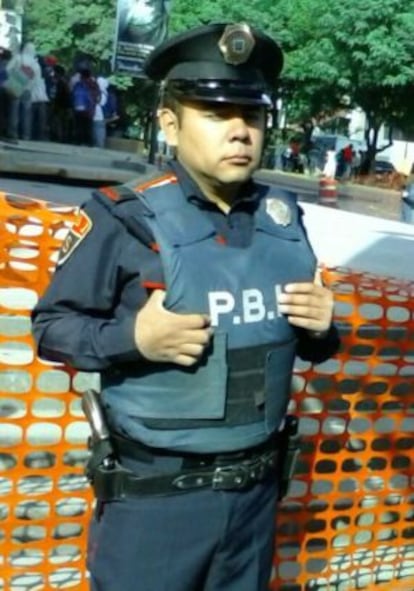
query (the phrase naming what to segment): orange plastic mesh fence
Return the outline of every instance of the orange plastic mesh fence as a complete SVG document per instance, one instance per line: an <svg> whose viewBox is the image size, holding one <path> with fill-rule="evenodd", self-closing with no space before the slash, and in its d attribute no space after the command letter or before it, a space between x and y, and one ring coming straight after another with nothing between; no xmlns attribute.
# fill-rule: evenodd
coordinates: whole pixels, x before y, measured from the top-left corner
<svg viewBox="0 0 414 591"><path fill-rule="evenodd" d="M280 507L275 562L277 573L271 586L274 591L317 591L365 589L397 588L397 581L405 591L414 590L414 304L414 283L337 269L326 274L336 293L336 317L342 332L342 350L334 359L312 367L304 363L298 364L295 378L293 407L301 417L300 428L304 436L303 454L287 500Z"/></svg>
<svg viewBox="0 0 414 591"><path fill-rule="evenodd" d="M0 297L0 414L2 418L0 433L0 562L0 589L17 591L66 588L86 589L84 560L85 552L85 534L92 501L91 492L83 476L83 465L86 455L85 441L88 432L76 391L82 389L82 376L72 375L62 366L43 363L34 356L31 334L30 311L48 282L55 263L56 252L75 217L75 208L52 205L14 196L0 195L1 244Z"/></svg>
<svg viewBox="0 0 414 591"><path fill-rule="evenodd" d="M343 335L343 350L334 359L314 367L299 362L295 372L292 408L299 414L304 445L300 463L287 499L280 505L272 591L283 591L414 590L414 503L413 480L414 410L413 376L414 372L414 284L338 269L325 272L337 295L337 316ZM54 267L57 249L75 217L75 209L0 193L1 248L0 291L0 549L0 591L30 591L70 588L88 590L85 566L86 532L93 499L82 470L87 454L85 442L89 432L80 407L80 395L95 377L70 371L62 365L46 363L35 357L30 330L30 311L47 284Z"/></svg>

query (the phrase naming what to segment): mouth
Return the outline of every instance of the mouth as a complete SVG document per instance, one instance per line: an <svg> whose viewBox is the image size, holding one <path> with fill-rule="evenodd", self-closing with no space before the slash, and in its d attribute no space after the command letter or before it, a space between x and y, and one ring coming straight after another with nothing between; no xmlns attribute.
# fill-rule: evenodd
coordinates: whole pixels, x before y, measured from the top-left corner
<svg viewBox="0 0 414 591"><path fill-rule="evenodd" d="M241 165L245 165L251 163L252 159L250 156L246 155L237 155L229 156L223 159L230 164Z"/></svg>

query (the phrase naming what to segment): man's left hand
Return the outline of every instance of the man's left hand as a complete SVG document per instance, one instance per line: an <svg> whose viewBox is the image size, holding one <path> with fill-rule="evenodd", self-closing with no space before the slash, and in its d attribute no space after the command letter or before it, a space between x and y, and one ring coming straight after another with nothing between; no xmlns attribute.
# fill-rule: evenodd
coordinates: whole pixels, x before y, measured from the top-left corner
<svg viewBox="0 0 414 591"><path fill-rule="evenodd" d="M319 267L316 272L314 282L292 283L285 285L284 290L279 296L278 301L278 307L280 312L286 315L290 324L306 329L310 332L311 336L319 337L324 335L329 329L332 322L334 306L334 299L333 292L322 284Z"/></svg>

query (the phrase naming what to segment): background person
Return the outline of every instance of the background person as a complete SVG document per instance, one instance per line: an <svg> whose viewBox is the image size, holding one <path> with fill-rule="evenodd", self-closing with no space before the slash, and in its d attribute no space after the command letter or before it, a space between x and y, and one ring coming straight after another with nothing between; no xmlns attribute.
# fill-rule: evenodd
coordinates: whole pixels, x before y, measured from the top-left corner
<svg viewBox="0 0 414 591"><path fill-rule="evenodd" d="M71 92L73 112L74 136L74 142L79 145L89 146L93 146L93 124L96 107L99 103L100 99L100 89L94 77L89 69L80 69L78 78L74 82Z"/></svg>
<svg viewBox="0 0 414 591"><path fill-rule="evenodd" d="M58 142L69 142L72 138L73 119L72 114L72 98L66 71L62 65L56 64L53 68L53 76L54 80L53 87L53 93L50 99L50 111L51 117L50 126L51 140Z"/></svg>
<svg viewBox="0 0 414 591"><path fill-rule="evenodd" d="M10 103L10 95L5 87L5 83L7 79L7 66L12 56L11 51L0 46L0 138L5 138L7 135L7 131Z"/></svg>
<svg viewBox="0 0 414 591"><path fill-rule="evenodd" d="M153 81L166 81L158 118L168 143L177 152L168 172L151 180L96 193L80 212L78 223L66 239L52 283L33 312L33 328L40 355L88 371L101 371L102 391L100 395L114 451L112 468L106 469L96 454L89 468L98 502L89 533L88 563L93 591L155 591L266 591L271 573L281 437L290 391L293 362L296 354L310 361L323 361L337 349L338 341L332 322L333 294L315 278L317 264L302 224L302 214L290 192L256 182L251 178L261 159L271 90L282 67L282 51L270 37L245 25L213 25L202 26L171 39L153 51L144 68Z"/></svg>
<svg viewBox="0 0 414 591"><path fill-rule="evenodd" d="M106 133L107 137L113 137L117 135L122 136L122 125L120 111L120 103L116 86L113 84L109 83L107 89L107 99L103 107L103 111L106 125Z"/></svg>
<svg viewBox="0 0 414 591"><path fill-rule="evenodd" d="M36 56L36 51L34 43L28 42L23 46L22 50L13 56L8 64L8 79L6 85L9 83L10 103L8 129L8 136L12 139L17 139L30 140L32 136L32 98L31 94L33 86L38 79L41 78L41 68ZM18 86L12 84L14 72L18 72L17 78L21 81Z"/></svg>
<svg viewBox="0 0 414 591"><path fill-rule="evenodd" d="M35 75L33 79L33 83L31 89L32 117L32 126L31 139L35 140L46 141L49 139L49 124L50 120L49 103L49 97L47 91L46 81L43 73L41 60L39 60L40 72Z"/></svg>
<svg viewBox="0 0 414 591"><path fill-rule="evenodd" d="M105 115L105 107L108 102L108 92L109 82L104 76L98 76L96 80L99 90L99 95L95 107L93 118L93 146L105 149L107 133L107 125Z"/></svg>

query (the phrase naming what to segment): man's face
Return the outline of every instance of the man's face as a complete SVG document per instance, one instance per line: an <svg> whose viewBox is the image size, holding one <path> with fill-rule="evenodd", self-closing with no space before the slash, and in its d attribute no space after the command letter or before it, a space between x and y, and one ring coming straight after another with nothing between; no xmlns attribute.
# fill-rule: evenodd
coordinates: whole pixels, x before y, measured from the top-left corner
<svg viewBox="0 0 414 591"><path fill-rule="evenodd" d="M250 106L220 103L209 103L198 101L186 101L181 106L179 118L164 129L169 143L175 146L178 158L190 174L202 186L216 187L241 184L250 178L259 165L263 146L266 112L264 106Z"/></svg>

